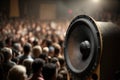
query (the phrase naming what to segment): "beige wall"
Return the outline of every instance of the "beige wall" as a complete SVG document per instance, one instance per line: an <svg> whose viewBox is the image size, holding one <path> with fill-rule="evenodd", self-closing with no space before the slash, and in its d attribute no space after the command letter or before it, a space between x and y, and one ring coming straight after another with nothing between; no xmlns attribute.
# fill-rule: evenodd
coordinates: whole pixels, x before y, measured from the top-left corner
<svg viewBox="0 0 120 80"><path fill-rule="evenodd" d="M40 19L43 20L49 20L56 19L56 4L49 4L45 3L47 4L41 4L40 7Z"/></svg>
<svg viewBox="0 0 120 80"><path fill-rule="evenodd" d="M19 17L19 7L18 0L10 0L10 17Z"/></svg>

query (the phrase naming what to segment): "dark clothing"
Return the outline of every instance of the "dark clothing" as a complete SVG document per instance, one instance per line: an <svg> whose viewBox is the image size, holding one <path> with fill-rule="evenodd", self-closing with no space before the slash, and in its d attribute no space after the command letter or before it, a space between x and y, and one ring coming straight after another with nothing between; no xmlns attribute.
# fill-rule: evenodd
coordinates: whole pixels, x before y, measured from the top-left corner
<svg viewBox="0 0 120 80"><path fill-rule="evenodd" d="M3 72L3 67L4 66L0 65L0 80L4 80L3 78L4 74L3 76L4 70Z"/></svg>
<svg viewBox="0 0 120 80"><path fill-rule="evenodd" d="M4 75L4 80L6 80L8 73L9 70L15 65L17 64L11 61L7 61L3 63L3 67Z"/></svg>
<svg viewBox="0 0 120 80"><path fill-rule="evenodd" d="M5 72L8 72L16 63L12 61L8 61L3 63L3 68Z"/></svg>
<svg viewBox="0 0 120 80"><path fill-rule="evenodd" d="M43 76L41 75L43 74L33 74L31 78L28 80L44 80Z"/></svg>
<svg viewBox="0 0 120 80"><path fill-rule="evenodd" d="M28 59L33 61L33 59L30 55L26 56L27 55L22 55L20 56L19 57L19 64L22 64L25 59Z"/></svg>

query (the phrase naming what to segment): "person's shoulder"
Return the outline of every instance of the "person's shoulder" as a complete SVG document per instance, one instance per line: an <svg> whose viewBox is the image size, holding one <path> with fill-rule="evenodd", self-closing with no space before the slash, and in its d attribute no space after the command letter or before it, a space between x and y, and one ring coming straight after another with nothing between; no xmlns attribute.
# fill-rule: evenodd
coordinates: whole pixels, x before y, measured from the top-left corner
<svg viewBox="0 0 120 80"><path fill-rule="evenodd" d="M39 77L37 80L44 80L43 77Z"/></svg>
<svg viewBox="0 0 120 80"><path fill-rule="evenodd" d="M34 61L34 60L30 55L26 58L32 61Z"/></svg>
<svg viewBox="0 0 120 80"><path fill-rule="evenodd" d="M14 65L16 65L16 63L12 61L10 61L9 64L13 66Z"/></svg>
<svg viewBox="0 0 120 80"><path fill-rule="evenodd" d="M10 62L14 65L16 65L16 63L12 61Z"/></svg>
<svg viewBox="0 0 120 80"><path fill-rule="evenodd" d="M25 55L21 54L16 58L20 58L19 59L23 57Z"/></svg>

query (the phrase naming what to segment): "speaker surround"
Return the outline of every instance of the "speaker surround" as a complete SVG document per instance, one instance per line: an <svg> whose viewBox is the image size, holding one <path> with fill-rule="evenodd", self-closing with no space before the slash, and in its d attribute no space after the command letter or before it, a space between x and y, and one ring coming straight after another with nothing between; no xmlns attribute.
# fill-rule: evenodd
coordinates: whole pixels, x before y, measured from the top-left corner
<svg viewBox="0 0 120 80"><path fill-rule="evenodd" d="M104 80L111 80L113 79L113 75L111 75L115 72L114 69L116 69L116 70L120 68L120 63L115 63L113 62L117 60L116 59L111 62L112 57L109 57L109 53L110 54L116 57L120 56L120 54L113 54L113 52L120 52L118 49L118 45L120 42L120 30L117 26L110 22L98 22L91 18L91 17L85 15L82 15L78 16L74 19L73 20L69 26L67 31L66 34L65 41L65 45L64 54L67 66L70 72L76 79L73 80L79 80L81 79L86 80L88 76L89 76L98 69L99 64L100 65L99 69L97 73L99 79ZM112 65L113 65L115 64L118 66L113 66L116 68L112 69ZM110 77L112 78L108 78L108 75L112 76ZM109 71L107 73L106 69ZM111 67L108 69L107 68L107 67ZM114 43L118 43L118 44L116 44ZM111 47L112 46L112 48L108 48ZM108 60L106 59L107 57L108 59ZM108 63L105 62L108 61ZM113 46L115 47L114 49ZM115 46L113 45L117 45ZM118 60L120 60L119 58ZM103 70L105 71L102 71Z"/></svg>

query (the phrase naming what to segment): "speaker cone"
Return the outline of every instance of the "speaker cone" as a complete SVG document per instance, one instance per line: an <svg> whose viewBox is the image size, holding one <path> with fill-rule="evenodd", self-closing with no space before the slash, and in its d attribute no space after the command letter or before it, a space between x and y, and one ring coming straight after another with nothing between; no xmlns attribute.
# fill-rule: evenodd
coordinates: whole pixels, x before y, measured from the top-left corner
<svg viewBox="0 0 120 80"><path fill-rule="evenodd" d="M101 46L101 36L98 28L93 19L87 16L83 15L79 16L77 16L72 22L69 26L69 27L66 33L65 44L65 50L64 54L67 65L67 66L71 72L77 75L78 76L82 76L86 77L85 76L90 74L96 67L98 63L100 58Z"/></svg>

